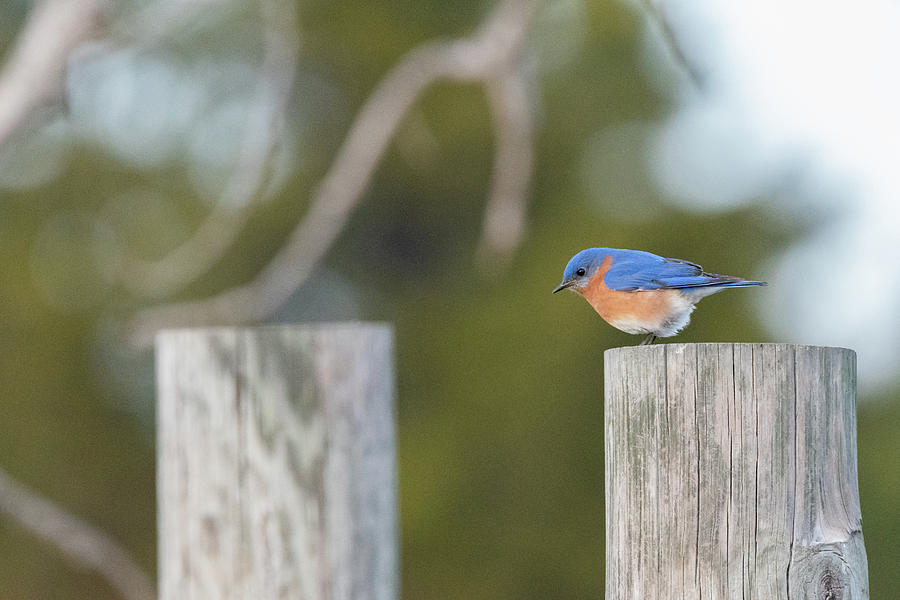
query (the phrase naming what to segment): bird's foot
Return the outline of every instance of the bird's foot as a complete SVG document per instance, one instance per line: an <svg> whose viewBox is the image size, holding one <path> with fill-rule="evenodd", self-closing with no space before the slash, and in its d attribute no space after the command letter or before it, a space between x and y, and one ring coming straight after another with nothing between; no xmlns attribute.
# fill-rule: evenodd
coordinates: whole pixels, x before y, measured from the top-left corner
<svg viewBox="0 0 900 600"><path fill-rule="evenodd" d="M638 345L651 345L657 339L656 335L651 333L641 341Z"/></svg>

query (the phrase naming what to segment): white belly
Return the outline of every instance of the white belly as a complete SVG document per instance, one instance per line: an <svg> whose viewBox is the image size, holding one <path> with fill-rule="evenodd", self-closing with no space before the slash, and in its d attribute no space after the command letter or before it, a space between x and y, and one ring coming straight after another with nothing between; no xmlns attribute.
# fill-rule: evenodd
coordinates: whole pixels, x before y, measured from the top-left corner
<svg viewBox="0 0 900 600"><path fill-rule="evenodd" d="M607 321L614 327L629 334L653 334L659 337L667 337L674 336L689 323L691 314L695 307L693 302L700 298L694 299L680 293L669 294L669 310L657 320L651 321L631 315L623 315Z"/></svg>

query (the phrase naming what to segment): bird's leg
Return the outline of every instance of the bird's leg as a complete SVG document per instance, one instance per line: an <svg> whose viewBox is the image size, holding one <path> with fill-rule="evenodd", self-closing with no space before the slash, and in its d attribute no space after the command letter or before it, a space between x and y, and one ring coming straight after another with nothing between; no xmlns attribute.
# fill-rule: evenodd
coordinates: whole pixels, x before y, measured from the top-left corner
<svg viewBox="0 0 900 600"><path fill-rule="evenodd" d="M656 334L651 333L640 342L639 345L651 345L657 338Z"/></svg>

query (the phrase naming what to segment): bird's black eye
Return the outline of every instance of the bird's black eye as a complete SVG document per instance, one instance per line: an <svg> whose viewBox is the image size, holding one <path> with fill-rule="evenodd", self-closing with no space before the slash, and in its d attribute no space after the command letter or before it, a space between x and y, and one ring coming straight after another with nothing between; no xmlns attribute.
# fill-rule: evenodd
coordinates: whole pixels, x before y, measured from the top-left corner
<svg viewBox="0 0 900 600"><path fill-rule="evenodd" d="M585 270L584 268L578 268L576 271L576 275L580 277L580 276L584 276L586 271Z"/></svg>

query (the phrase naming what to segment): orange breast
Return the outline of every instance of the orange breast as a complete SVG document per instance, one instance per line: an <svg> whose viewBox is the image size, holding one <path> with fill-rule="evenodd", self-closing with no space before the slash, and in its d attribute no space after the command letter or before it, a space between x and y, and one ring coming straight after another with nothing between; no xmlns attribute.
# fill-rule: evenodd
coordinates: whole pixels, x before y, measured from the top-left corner
<svg viewBox="0 0 900 600"><path fill-rule="evenodd" d="M655 329L669 317L673 309L671 294L674 290L658 290L634 292L611 290L603 280L612 263L611 257L607 255L598 270L583 291L582 295L605 321L615 326L624 322L640 323L649 330Z"/></svg>

